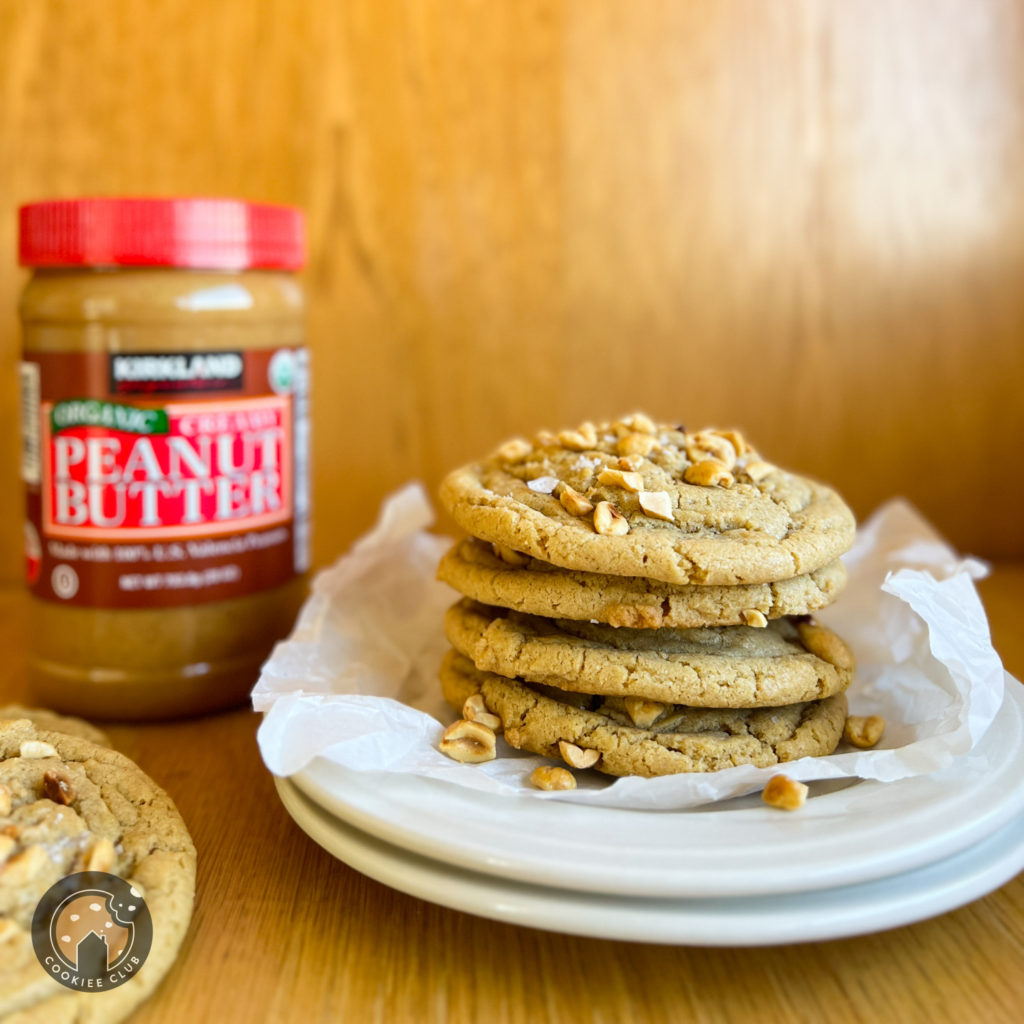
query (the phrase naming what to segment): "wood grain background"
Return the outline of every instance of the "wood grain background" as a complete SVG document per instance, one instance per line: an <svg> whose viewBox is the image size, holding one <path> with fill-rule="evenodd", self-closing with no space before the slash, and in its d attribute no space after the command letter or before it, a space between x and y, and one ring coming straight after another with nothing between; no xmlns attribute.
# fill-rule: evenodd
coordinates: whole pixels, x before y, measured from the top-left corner
<svg viewBox="0 0 1024 1024"><path fill-rule="evenodd" d="M20 576L20 498L16 481L16 295L24 276L15 265L15 205L33 198L87 194L225 194L300 204L310 216L309 329L315 360L316 558L329 560L372 521L381 495L413 476L435 485L445 470L509 435L638 408L693 425L741 425L771 459L833 481L862 516L892 494L907 494L959 547L997 558L1024 556L1020 441L1024 419L1024 9L1010 0L792 0L701 3L527 0L305 0L90 0L0 0L0 480L0 580Z"/></svg>

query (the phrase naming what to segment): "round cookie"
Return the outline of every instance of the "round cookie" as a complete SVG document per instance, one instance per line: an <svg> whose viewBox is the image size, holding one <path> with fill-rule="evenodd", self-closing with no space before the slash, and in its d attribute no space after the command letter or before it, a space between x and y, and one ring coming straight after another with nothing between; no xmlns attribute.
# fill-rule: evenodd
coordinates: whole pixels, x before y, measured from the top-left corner
<svg viewBox="0 0 1024 1024"><path fill-rule="evenodd" d="M196 853L191 838L171 799L127 757L79 737L43 730L26 719L0 722L0 1017L12 1012L14 1021L52 1024L84 1020L120 1021L155 989L175 958L190 921L194 897ZM153 920L153 939L149 954L138 975L116 988L101 992L71 991L50 978L34 956L31 935L32 918L39 899L59 878L87 869L116 873L141 891Z"/></svg>
<svg viewBox="0 0 1024 1024"><path fill-rule="evenodd" d="M845 693L827 699L773 708L727 710L664 706L658 718L644 728L633 725L618 698L594 698L593 707L580 704L581 695L569 695L477 670L469 660L451 651L441 667L442 686L447 694L480 691L489 710L502 719L505 738L512 746L560 760L559 741L601 754L594 767L604 773L617 776L635 775L649 777L686 772L711 772L747 763L763 768L807 756L832 754L841 737L847 709Z"/></svg>
<svg viewBox="0 0 1024 1024"><path fill-rule="evenodd" d="M106 734L88 722L79 718L61 715L48 709L38 708L29 708L19 705L0 706L0 723L20 719L27 719L41 729L78 737L108 748L110 743Z"/></svg>
<svg viewBox="0 0 1024 1024"><path fill-rule="evenodd" d="M682 629L637 630L526 615L462 600L447 611L444 625L449 642L481 670L578 692L637 697L701 707L732 708L775 706L825 698L845 690L853 677L854 659L848 647L835 633L810 620L776 619L763 628L735 626Z"/></svg>
<svg viewBox="0 0 1024 1024"><path fill-rule="evenodd" d="M486 460L454 470L441 484L440 499L459 525L472 535L570 570L647 578L678 584L728 585L771 582L809 573L832 562L852 545L855 525L852 513L833 489L766 464L737 432L706 430L691 434L678 427L656 424L639 414L613 424L583 424L578 430L539 435L532 443L518 439L506 443Z"/></svg>
<svg viewBox="0 0 1024 1024"><path fill-rule="evenodd" d="M603 622L611 626L638 628L690 628L706 625L758 624L760 616L769 619L808 613L831 604L845 586L847 573L838 559L815 572L772 583L719 586L671 584L640 577L627 577L562 569L537 559L507 550L497 554L492 545L474 538L464 538L448 551L439 565L438 578L474 600L530 614Z"/></svg>

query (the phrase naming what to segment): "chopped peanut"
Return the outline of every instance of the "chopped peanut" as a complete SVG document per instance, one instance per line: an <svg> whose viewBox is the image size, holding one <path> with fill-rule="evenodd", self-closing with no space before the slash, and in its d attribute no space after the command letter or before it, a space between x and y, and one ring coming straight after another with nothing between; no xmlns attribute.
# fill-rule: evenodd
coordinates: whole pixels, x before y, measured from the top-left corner
<svg viewBox="0 0 1024 1024"><path fill-rule="evenodd" d="M640 697L630 696L624 698L623 703L627 713L635 725L640 728L646 728L655 723L669 709L667 704Z"/></svg>
<svg viewBox="0 0 1024 1024"><path fill-rule="evenodd" d="M874 747L882 738L886 725L884 717L878 715L866 716L849 716L846 720L844 728L844 738L856 747L867 749Z"/></svg>
<svg viewBox="0 0 1024 1024"><path fill-rule="evenodd" d="M561 739L558 743L559 751L566 763L575 768L584 769L591 767L600 759L600 752L592 749L585 749Z"/></svg>
<svg viewBox="0 0 1024 1024"><path fill-rule="evenodd" d="M723 464L713 459L704 459L688 466L684 472L684 480L689 483L704 486L714 486L731 487L734 481L733 476Z"/></svg>
<svg viewBox="0 0 1024 1024"><path fill-rule="evenodd" d="M57 751L51 744L37 740L28 740L20 744L20 756L26 759L39 759L57 756Z"/></svg>
<svg viewBox="0 0 1024 1024"><path fill-rule="evenodd" d="M494 732L483 725L472 721L458 720L446 729L439 745L441 752L454 760L464 763L482 763L493 759L496 755L496 740Z"/></svg>
<svg viewBox="0 0 1024 1024"><path fill-rule="evenodd" d="M657 440L652 436L639 433L632 433L619 440L616 445L616 451L618 455L623 456L637 455L647 457L657 445Z"/></svg>
<svg viewBox="0 0 1024 1024"><path fill-rule="evenodd" d="M629 533L629 523L608 501L602 501L597 504L594 511L594 526L597 533L610 536L620 536Z"/></svg>
<svg viewBox="0 0 1024 1024"><path fill-rule="evenodd" d="M559 495L559 500L563 506L570 514L580 516L588 514L593 511L594 505L584 496L566 484Z"/></svg>
<svg viewBox="0 0 1024 1024"><path fill-rule="evenodd" d="M642 510L648 517L655 518L670 522L674 521L670 495L665 491L639 491L639 503Z"/></svg>
<svg viewBox="0 0 1024 1024"><path fill-rule="evenodd" d="M759 460L754 460L747 463L743 470L752 481L756 483L771 473L775 471L775 467L769 463Z"/></svg>
<svg viewBox="0 0 1024 1024"><path fill-rule="evenodd" d="M762 800L769 805L784 810L792 811L797 809L805 803L808 790L808 786L783 774L772 777L766 785L762 793Z"/></svg>
<svg viewBox="0 0 1024 1024"><path fill-rule="evenodd" d="M502 561L514 567L522 567L528 564L530 560L529 556L515 550L505 545L497 543L492 543L491 547L495 555Z"/></svg>
<svg viewBox="0 0 1024 1024"><path fill-rule="evenodd" d="M530 454L533 449L531 444L526 440L519 438L515 438L504 443L498 448L497 453L499 458L509 461L516 461L521 459Z"/></svg>
<svg viewBox="0 0 1024 1024"><path fill-rule="evenodd" d="M532 785L539 789L548 791L561 790L571 790L576 788L576 781L573 775L564 768L552 766L541 766L533 770L529 778Z"/></svg>
<svg viewBox="0 0 1024 1024"><path fill-rule="evenodd" d="M601 469L597 479L599 484L616 486L635 493L639 491L643 485L642 477L637 473L611 468Z"/></svg>
<svg viewBox="0 0 1024 1024"><path fill-rule="evenodd" d="M464 719L471 722L476 722L497 733L501 731L502 723L500 717L490 712L487 708L482 694L476 693L467 698L463 705L462 714Z"/></svg>
<svg viewBox="0 0 1024 1024"><path fill-rule="evenodd" d="M736 457L736 449L730 441L719 433L712 431L701 431L692 435L688 435L685 444L687 457L693 462L712 459L722 464L725 469L729 470L735 465Z"/></svg>

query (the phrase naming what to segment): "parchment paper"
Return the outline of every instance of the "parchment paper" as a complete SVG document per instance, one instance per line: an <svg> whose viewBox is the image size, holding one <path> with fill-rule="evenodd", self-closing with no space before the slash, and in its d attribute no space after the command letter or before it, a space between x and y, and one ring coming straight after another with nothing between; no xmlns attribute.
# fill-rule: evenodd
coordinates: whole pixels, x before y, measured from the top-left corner
<svg viewBox="0 0 1024 1024"><path fill-rule="evenodd" d="M291 776L319 756L358 771L427 776L496 794L564 800L636 809L679 809L755 791L780 770L801 781L853 777L891 781L936 770L972 750L1002 705L1005 672L990 642L987 620L973 582L988 570L981 561L959 558L909 503L895 498L859 527L856 545L844 558L851 578L837 604L815 615L850 643L859 664L849 695L851 714L883 714L888 724L880 747L866 752L841 745L833 756L803 759L767 769L742 766L715 773L611 780L592 772L578 773L579 789L560 793L537 791L525 780L543 759L511 750L499 736L497 759L482 765L459 765L437 751L443 728L456 717L441 697L437 671L447 644L441 626L444 611L459 595L434 578L438 561L452 541L427 533L434 516L422 487L412 483L385 500L376 527L317 577L291 637L276 647L252 693L254 709L265 714L258 736L263 759L273 774Z"/></svg>

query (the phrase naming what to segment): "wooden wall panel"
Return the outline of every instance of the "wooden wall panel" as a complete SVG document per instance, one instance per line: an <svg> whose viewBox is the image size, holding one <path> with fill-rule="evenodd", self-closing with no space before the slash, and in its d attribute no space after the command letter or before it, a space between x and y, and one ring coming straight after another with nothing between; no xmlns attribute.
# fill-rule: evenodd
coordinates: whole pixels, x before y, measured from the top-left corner
<svg viewBox="0 0 1024 1024"><path fill-rule="evenodd" d="M230 194L301 204L310 216L312 262L306 275L315 363L317 558L327 561L371 522L381 494L413 476L435 485L445 469L514 433L642 407L688 423L745 426L770 458L833 481L863 516L891 494L909 495L960 547L991 556L1024 556L1018 447L1024 378L1024 13L1011 0L882 0L694 3L437 0L96 1L0 0L0 473L0 578L17 577L20 544L13 365L16 358L14 205L33 197L95 193Z"/></svg>

